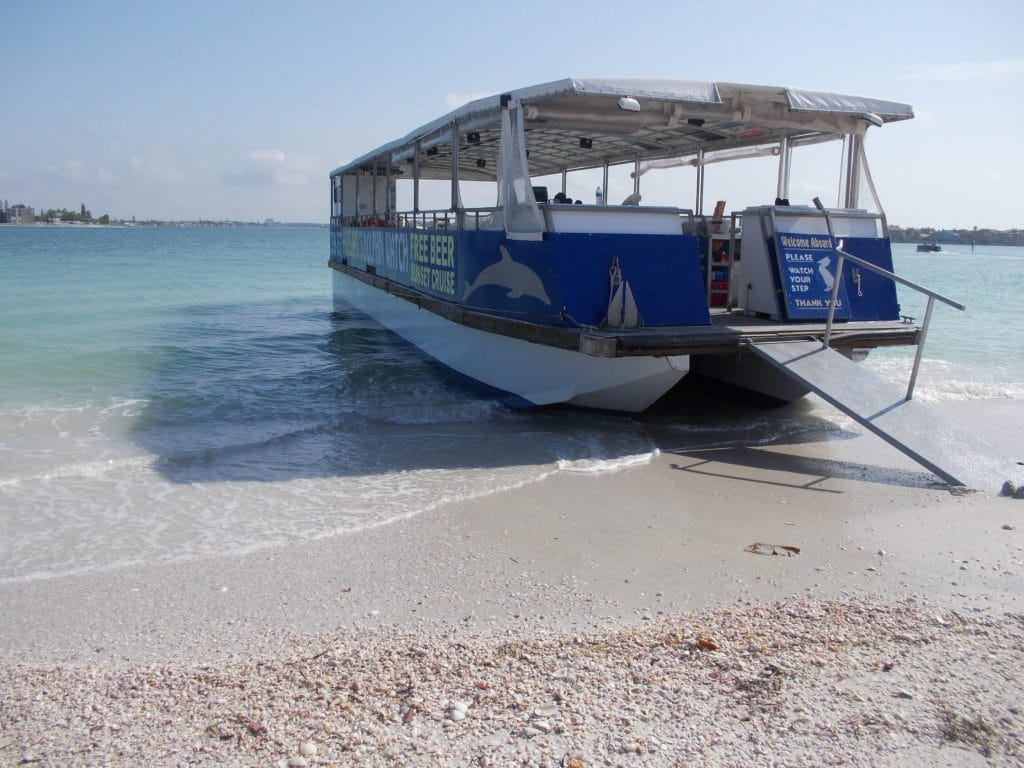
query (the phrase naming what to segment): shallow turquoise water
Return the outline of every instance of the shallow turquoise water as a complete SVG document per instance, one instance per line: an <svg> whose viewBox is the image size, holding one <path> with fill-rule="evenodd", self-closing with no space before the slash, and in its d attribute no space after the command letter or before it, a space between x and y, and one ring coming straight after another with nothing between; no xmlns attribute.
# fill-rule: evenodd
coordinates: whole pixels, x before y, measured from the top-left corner
<svg viewBox="0 0 1024 768"><path fill-rule="evenodd" d="M90 228L0 227L0 583L145 562L248 551L303 538L334 535L531 482L558 471L595 472L645 461L658 450L847 439L847 424L814 400L771 412L710 399L676 398L638 419L557 409L510 411L495 395L452 374L360 315L331 310L327 229L286 227L200 228ZM1024 248L918 256L910 245L896 247L896 265L904 274L969 305L968 313L937 309L919 396L938 404L965 404L980 415L988 403L1017 415L1024 400L1021 336ZM867 362L884 376L905 381L911 355L904 350L873 355ZM920 302L900 292L905 313L921 317ZM928 484L927 473L900 474L899 481Z"/></svg>
<svg viewBox="0 0 1024 768"><path fill-rule="evenodd" d="M925 348L925 357L931 363L924 371L933 373L924 384L925 394L954 396L956 392L947 379L951 376L965 386L964 394L974 397L1011 397L1024 400L1024 356L1020 353L1024 338L1024 248L984 247L955 249L950 246L937 254L917 254L915 245L894 245L894 266L898 274L943 294L968 308L962 312L936 302ZM920 294L901 286L898 292L902 312L920 322L924 319L926 300ZM890 350L871 357L889 360L909 358L906 350Z"/></svg>

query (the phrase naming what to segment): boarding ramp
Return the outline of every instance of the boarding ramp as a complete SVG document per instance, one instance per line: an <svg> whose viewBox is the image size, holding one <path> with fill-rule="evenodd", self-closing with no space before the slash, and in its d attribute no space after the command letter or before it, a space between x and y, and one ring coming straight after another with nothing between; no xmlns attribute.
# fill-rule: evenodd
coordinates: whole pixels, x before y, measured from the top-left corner
<svg viewBox="0 0 1024 768"><path fill-rule="evenodd" d="M980 489L993 480L992 475L998 465L987 451L969 436L954 428L919 402L912 399L935 301L963 311L963 305L845 251L842 240L836 241L831 212L815 197L814 205L821 213L838 259L835 274L842 275L845 261L923 294L928 299L925 317L917 341L917 349L908 387L904 393L831 348L830 339L837 308L846 304L838 299L843 279L834 279L829 301L825 334L822 340L751 344L751 348L762 358L812 391L952 486L966 486Z"/></svg>
<svg viewBox="0 0 1024 768"><path fill-rule="evenodd" d="M820 396L829 403L951 485L980 489L994 481L989 451L968 435L954 428L920 402L906 397L907 393L833 349L824 347L820 341L751 342L752 351L784 373Z"/></svg>

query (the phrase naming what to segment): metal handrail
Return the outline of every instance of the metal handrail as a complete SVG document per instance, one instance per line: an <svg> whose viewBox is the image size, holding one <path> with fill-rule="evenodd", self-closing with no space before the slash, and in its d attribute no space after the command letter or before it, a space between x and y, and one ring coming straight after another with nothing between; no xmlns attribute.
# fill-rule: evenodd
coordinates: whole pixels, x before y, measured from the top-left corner
<svg viewBox="0 0 1024 768"><path fill-rule="evenodd" d="M813 200L815 206L821 211L824 216L828 233L833 241L835 251L838 257L823 342L823 349L829 348L832 327L844 262L848 259L858 266L880 275L892 281L906 286L928 297L924 320L917 341L917 349L905 400L911 400L915 386L930 323L934 302L938 300L960 311L964 311L967 307L938 293L899 276L890 271L869 262L843 250L843 241L835 239L829 212L816 196Z"/></svg>
<svg viewBox="0 0 1024 768"><path fill-rule="evenodd" d="M478 207L480 208L442 209L397 212L391 215L399 226L428 229L451 229L454 221L457 229L464 229L467 220L473 221L475 227L478 228L482 217L492 214L500 209L496 207Z"/></svg>

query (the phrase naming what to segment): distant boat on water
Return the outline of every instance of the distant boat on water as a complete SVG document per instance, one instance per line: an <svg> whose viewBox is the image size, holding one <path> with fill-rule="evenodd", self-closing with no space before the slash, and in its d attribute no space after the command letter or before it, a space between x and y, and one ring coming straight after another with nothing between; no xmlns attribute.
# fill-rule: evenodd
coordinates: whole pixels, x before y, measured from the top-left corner
<svg viewBox="0 0 1024 768"><path fill-rule="evenodd" d="M930 253L935 252L939 252L942 250L940 245L938 245L934 238L917 245L916 252L926 252Z"/></svg>

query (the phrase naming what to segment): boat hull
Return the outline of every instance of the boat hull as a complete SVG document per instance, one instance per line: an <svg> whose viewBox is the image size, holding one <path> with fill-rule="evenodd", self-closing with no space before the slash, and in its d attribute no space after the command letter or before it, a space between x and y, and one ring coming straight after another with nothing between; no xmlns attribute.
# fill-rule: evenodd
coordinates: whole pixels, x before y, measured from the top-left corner
<svg viewBox="0 0 1024 768"><path fill-rule="evenodd" d="M688 355L614 357L595 357L581 352L543 345L469 327L449 320L414 303L349 276L338 270L332 270L333 296L336 307L354 307L456 372L494 388L509 393L528 405L566 404L583 407L626 412L642 412L675 385L689 371Z"/></svg>

